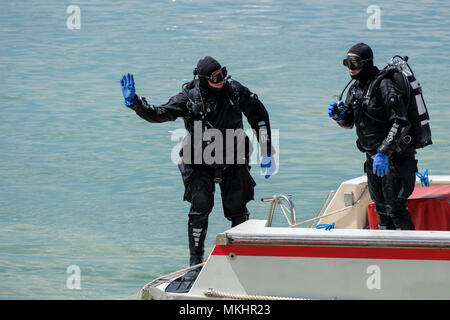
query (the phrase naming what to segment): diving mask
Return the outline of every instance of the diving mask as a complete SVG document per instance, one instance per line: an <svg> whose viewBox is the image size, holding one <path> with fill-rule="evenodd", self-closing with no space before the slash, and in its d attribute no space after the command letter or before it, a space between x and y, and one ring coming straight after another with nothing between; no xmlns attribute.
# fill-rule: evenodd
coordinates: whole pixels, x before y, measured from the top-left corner
<svg viewBox="0 0 450 320"><path fill-rule="evenodd" d="M226 67L223 67L218 70L214 71L209 77L207 76L199 75L199 77L202 77L207 79L214 84L217 84L223 82L227 74L227 72Z"/></svg>
<svg viewBox="0 0 450 320"><path fill-rule="evenodd" d="M363 60L359 57L355 56L348 56L344 59L343 60L343 65L350 69L351 70L361 70L363 67L365 62L372 59L369 59Z"/></svg>

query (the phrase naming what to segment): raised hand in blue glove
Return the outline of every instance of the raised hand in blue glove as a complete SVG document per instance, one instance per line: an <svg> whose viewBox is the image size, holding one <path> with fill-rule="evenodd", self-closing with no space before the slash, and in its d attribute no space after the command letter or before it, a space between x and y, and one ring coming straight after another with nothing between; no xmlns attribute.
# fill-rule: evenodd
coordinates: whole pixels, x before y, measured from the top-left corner
<svg viewBox="0 0 450 320"><path fill-rule="evenodd" d="M378 151L378 152L375 156L373 162L373 173L380 177L382 177L388 173L389 165L389 158L385 155L382 153Z"/></svg>
<svg viewBox="0 0 450 320"><path fill-rule="evenodd" d="M335 120L343 120L345 116L346 112L346 110L344 107L344 102L342 101L337 102L339 103L333 102L331 102L328 108L328 116Z"/></svg>
<svg viewBox="0 0 450 320"><path fill-rule="evenodd" d="M261 174L264 174L266 179L267 179L276 172L276 166L275 159L270 155L272 154L268 154L262 157L260 166L261 168Z"/></svg>
<svg viewBox="0 0 450 320"><path fill-rule="evenodd" d="M122 91L125 101L125 105L129 106L134 103L137 97L135 91L135 86L134 79L133 75L128 73L128 74L123 76L121 80L121 85Z"/></svg>

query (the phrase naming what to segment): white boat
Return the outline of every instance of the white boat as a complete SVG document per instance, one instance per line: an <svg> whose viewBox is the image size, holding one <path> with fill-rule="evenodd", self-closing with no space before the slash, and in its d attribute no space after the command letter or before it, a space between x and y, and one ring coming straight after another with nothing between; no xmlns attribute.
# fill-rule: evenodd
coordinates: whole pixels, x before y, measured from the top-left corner
<svg viewBox="0 0 450 320"><path fill-rule="evenodd" d="M250 220L217 235L212 252L203 264L184 269L158 278L145 285L141 291L141 299L262 299L446 299L450 299L450 201L450 176L429 176L430 186L422 189L420 179L416 181L416 190L436 190L420 199L427 204L415 221L416 229L418 224L427 225L423 220L430 219L446 224L432 230L376 230L368 228L376 214L370 211L371 198L368 191L366 177L362 176L342 183L336 192L331 191L316 216L301 222L297 221L294 205L290 196L278 195L262 200L270 203L268 220ZM272 227L272 219L278 205L287 220L287 227ZM197 276L188 286L181 281L188 271L201 269Z"/></svg>

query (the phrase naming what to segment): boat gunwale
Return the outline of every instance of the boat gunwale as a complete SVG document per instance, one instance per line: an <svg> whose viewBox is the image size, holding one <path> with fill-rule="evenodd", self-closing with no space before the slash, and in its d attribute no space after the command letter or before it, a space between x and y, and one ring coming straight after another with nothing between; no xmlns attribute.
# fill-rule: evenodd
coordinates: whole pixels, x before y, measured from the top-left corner
<svg viewBox="0 0 450 320"><path fill-rule="evenodd" d="M414 242L392 241L385 242L377 241L367 241L363 240L359 241L356 240L352 241L342 241L344 240L334 241L302 240L288 240L284 239L276 240L252 239L253 240L235 239L231 239L227 244L234 245L272 245L295 246L324 246L347 247L385 247L408 248L435 248L450 249L450 242L428 242L418 241Z"/></svg>

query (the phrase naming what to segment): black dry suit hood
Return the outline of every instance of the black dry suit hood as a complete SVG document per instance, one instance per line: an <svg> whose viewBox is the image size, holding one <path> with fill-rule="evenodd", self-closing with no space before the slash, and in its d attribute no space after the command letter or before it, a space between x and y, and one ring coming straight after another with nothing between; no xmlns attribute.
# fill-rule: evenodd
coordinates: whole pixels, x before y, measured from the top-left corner
<svg viewBox="0 0 450 320"><path fill-rule="evenodd" d="M371 48L367 44L363 43L358 43L348 50L348 53L352 53L357 55L362 59L360 60L365 60L363 67L358 74L351 78L358 80L363 81L363 82L373 77L379 72L378 68L374 66L373 61L373 52Z"/></svg>
<svg viewBox="0 0 450 320"><path fill-rule="evenodd" d="M211 87L208 83L208 79L204 77L209 77L215 71L219 70L221 67L220 63L217 60L210 56L206 56L198 61L197 66L194 70L194 75L199 75L200 87L204 90L210 92L217 92L222 90L222 88L215 88Z"/></svg>

